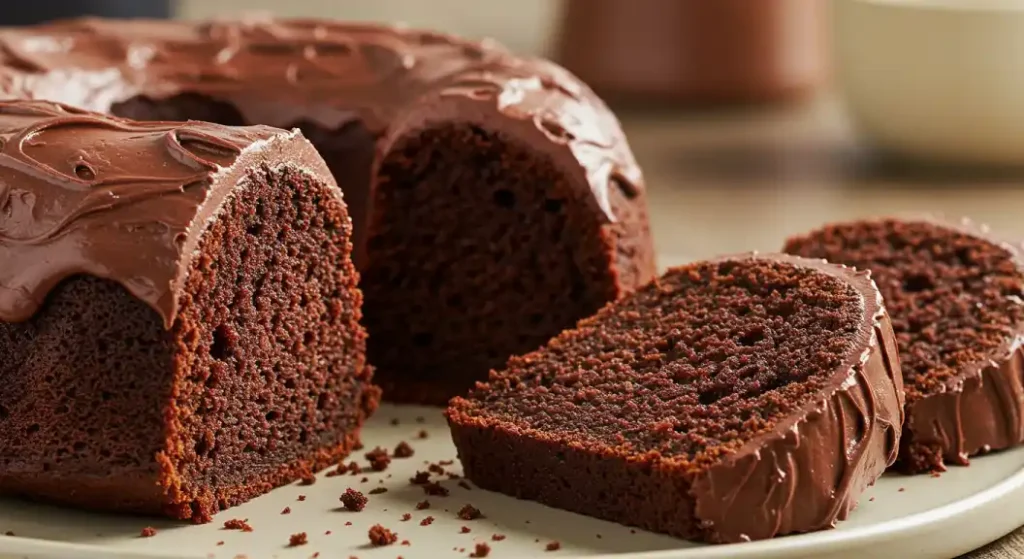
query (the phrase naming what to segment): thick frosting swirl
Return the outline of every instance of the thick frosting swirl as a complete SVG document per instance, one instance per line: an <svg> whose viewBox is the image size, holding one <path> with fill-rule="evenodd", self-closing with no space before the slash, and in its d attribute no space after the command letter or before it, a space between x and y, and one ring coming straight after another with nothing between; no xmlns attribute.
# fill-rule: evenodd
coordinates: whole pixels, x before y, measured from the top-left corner
<svg viewBox="0 0 1024 559"><path fill-rule="evenodd" d="M0 268L0 321L19 322L31 317L54 286L67 277L82 273L117 281L157 311L170 328L176 313L178 292L205 224L237 182L240 160L251 165L269 150L284 144L300 146L291 160L327 173L313 149L299 134L265 126L229 127L206 123L140 123L87 112L46 101L0 101Z"/></svg>
<svg viewBox="0 0 1024 559"><path fill-rule="evenodd" d="M593 193L596 206L611 220L615 219L607 191L611 186L636 191L643 188L643 179L615 117L595 94L567 71L545 60L518 58L494 43L468 41L444 34L391 27L310 20L254 19L242 21L180 22L138 20L129 22L97 19L71 20L39 27L0 29L0 94L17 98L48 99L107 113L118 103L140 96L158 100L185 93L195 93L232 104L248 122L287 127L310 121L331 129L359 120L375 137L383 137L390 126L421 103L439 97L456 97L475 104L480 116L498 130L526 122L549 140L547 147L557 158L575 165Z"/></svg>

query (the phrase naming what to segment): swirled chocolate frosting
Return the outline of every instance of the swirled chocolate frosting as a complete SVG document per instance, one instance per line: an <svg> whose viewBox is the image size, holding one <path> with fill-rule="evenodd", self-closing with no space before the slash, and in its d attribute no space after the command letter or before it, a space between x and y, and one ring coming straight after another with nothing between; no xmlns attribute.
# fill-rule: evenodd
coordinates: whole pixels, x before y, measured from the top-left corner
<svg viewBox="0 0 1024 559"><path fill-rule="evenodd" d="M472 106L451 117L484 122L498 130L528 122L549 141L548 149L576 165L593 192L595 203L610 219L614 219L607 192L611 185L634 190L642 189L642 177L615 117L590 89L565 70L545 60L519 58L492 42L474 42L439 33L384 26L293 20L260 19L196 23L138 20L129 22L81 18L38 27L0 29L0 94L17 98L48 99L107 113L119 103L138 97L161 100L182 94L198 94L233 105L247 122L286 127L309 121L332 130L357 120L378 139L405 116L442 98L458 98Z"/></svg>
<svg viewBox="0 0 1024 559"><path fill-rule="evenodd" d="M367 131L379 157L401 133L441 121L466 121L495 131L518 134L538 150L546 151L582 189L590 189L595 211L615 221L608 188L640 192L644 182L616 119L591 91L565 70L547 61L516 57L494 43L469 41L442 34L385 26L266 19L193 23L164 21L82 19L24 28L0 28L0 98L51 100L109 115L134 101L159 102L190 94L234 107L244 122L285 128L311 123L335 131L355 122ZM254 140L279 134L267 128L232 131L206 125L143 125L53 107L56 114L35 115L52 109L8 104L1 124L11 142L3 156L5 174L23 173L48 180L42 191L5 184L0 261L13 263L0 275L0 320L24 320L66 273L86 271L117 280L170 318L173 294L166 284L181 249L176 244L188 222L182 217L204 196L197 184ZM366 177L339 176L355 222L354 243L359 257L365 201L372 186ZM145 212L125 201L123 190L138 198ZM51 158L87 158L77 175L75 163ZM109 254L133 253L112 266ZM131 213L133 233L117 212ZM141 144L144 156L136 156L129 145ZM103 241L90 236L106 230ZM102 198L116 192L118 202Z"/></svg>
<svg viewBox="0 0 1024 559"><path fill-rule="evenodd" d="M244 167L264 161L285 161L328 176L323 162L302 135L265 126L229 127L206 123L138 123L42 101L9 101L0 103L0 322L20 322L31 317L54 286L67 277L82 273L115 281L156 310L169 328L176 314L178 291L201 233L225 197L234 189Z"/></svg>

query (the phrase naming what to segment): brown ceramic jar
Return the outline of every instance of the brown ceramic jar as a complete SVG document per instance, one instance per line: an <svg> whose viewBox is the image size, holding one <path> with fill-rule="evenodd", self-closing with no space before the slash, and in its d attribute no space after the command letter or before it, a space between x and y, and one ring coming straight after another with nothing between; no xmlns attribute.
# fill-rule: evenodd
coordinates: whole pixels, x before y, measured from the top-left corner
<svg viewBox="0 0 1024 559"><path fill-rule="evenodd" d="M558 60L603 95L611 99L679 103L765 102L787 100L806 95L818 86L825 76L825 52L826 0L565 0L555 56Z"/></svg>

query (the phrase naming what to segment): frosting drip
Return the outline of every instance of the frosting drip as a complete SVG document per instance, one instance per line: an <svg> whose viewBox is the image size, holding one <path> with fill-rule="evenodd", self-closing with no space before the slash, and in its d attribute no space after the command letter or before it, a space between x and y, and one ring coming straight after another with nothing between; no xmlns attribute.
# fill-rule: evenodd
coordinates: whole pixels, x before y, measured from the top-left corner
<svg viewBox="0 0 1024 559"><path fill-rule="evenodd" d="M45 102L0 102L0 263L0 321L15 322L29 319L55 285L69 276L84 273L116 281L160 313L169 328L177 306L177 285L187 267L188 245L199 209L207 200L218 173L233 164L241 153L256 142L285 133L268 127L228 128L206 123L137 123Z"/></svg>
<svg viewBox="0 0 1024 559"><path fill-rule="evenodd" d="M864 326L860 342L861 352L845 365L848 372L820 401L811 402L804 413L777 427L775 431L751 441L694 480L690 490L696 502L695 512L707 533L720 542L750 541L800 531L810 531L832 527L855 507L857 498L896 460L903 417L903 388L894 332L877 288L867 273L836 267L846 272L846 280L855 285L864 296ZM819 270L837 274L822 264Z"/></svg>
<svg viewBox="0 0 1024 559"><path fill-rule="evenodd" d="M619 123L601 100L569 72L548 61L516 57L494 43L469 41L443 34L401 28L307 20L260 19L195 23L137 20L129 23L97 19L71 20L34 28L0 29L0 94L21 98L47 98L103 112L134 97L163 99L184 93L195 93L232 104L248 122L287 127L309 121L331 129L359 120L375 137L382 137L390 124L420 100L436 96L460 96L476 100L497 118L530 122L551 141L550 149L567 149L582 168L597 205L611 221L615 219L607 191L612 186L634 191L643 190L643 177L627 145Z"/></svg>

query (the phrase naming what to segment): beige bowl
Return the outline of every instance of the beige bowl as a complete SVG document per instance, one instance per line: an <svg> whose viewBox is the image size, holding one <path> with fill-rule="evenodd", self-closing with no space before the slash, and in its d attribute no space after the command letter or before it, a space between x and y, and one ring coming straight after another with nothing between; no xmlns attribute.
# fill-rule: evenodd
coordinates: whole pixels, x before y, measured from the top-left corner
<svg viewBox="0 0 1024 559"><path fill-rule="evenodd" d="M833 0L833 16L837 79L854 123L875 147L901 156L943 163L1024 166L1024 0Z"/></svg>

